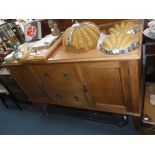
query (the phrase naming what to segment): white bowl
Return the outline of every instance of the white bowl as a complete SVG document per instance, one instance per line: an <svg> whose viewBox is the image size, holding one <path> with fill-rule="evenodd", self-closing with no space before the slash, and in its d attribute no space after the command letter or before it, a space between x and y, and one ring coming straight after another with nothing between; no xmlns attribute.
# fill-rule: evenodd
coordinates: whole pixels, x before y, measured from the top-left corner
<svg viewBox="0 0 155 155"><path fill-rule="evenodd" d="M152 33L155 33L155 25L153 25L149 27L149 31Z"/></svg>

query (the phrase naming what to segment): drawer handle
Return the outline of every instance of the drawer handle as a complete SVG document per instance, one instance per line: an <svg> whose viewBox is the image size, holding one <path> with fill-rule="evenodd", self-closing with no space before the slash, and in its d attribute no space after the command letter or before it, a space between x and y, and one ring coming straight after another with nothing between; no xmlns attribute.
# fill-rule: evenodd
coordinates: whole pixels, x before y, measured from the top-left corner
<svg viewBox="0 0 155 155"><path fill-rule="evenodd" d="M44 73L44 77L49 79L49 77L48 73Z"/></svg>
<svg viewBox="0 0 155 155"><path fill-rule="evenodd" d="M61 95L57 94L56 95L55 94L56 98L62 99L63 97Z"/></svg>
<svg viewBox="0 0 155 155"><path fill-rule="evenodd" d="M79 101L79 97L78 96L74 96L75 101Z"/></svg>
<svg viewBox="0 0 155 155"><path fill-rule="evenodd" d="M68 74L64 73L63 75L65 80L69 80L69 78Z"/></svg>
<svg viewBox="0 0 155 155"><path fill-rule="evenodd" d="M82 86L83 88L83 92L86 93L88 92L88 90L86 86L86 85L83 84Z"/></svg>

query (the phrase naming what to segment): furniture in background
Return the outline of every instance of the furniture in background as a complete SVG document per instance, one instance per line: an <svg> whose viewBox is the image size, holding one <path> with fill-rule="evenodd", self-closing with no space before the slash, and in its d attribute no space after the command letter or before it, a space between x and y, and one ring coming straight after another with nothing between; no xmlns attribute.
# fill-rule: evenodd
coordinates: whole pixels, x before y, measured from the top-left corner
<svg viewBox="0 0 155 155"><path fill-rule="evenodd" d="M143 62L144 76L143 74L145 86L144 93L144 103L143 107L142 122L142 130L143 134L155 134L155 105L152 105L150 102L150 95L155 95L155 40L149 39L145 37L144 41L143 50Z"/></svg>
<svg viewBox="0 0 155 155"><path fill-rule="evenodd" d="M7 89L3 86L4 85L0 83L0 99L6 108L8 108L9 107L6 102L6 97L9 96L17 107L18 107L19 110L23 110L22 109L15 99L12 95L12 94L9 93Z"/></svg>
<svg viewBox="0 0 155 155"><path fill-rule="evenodd" d="M1 82L8 91L10 95L10 96L15 103L16 103L19 108L20 110L21 108L19 102L20 104L20 102L29 104L31 103L28 99L28 98L22 90L17 84L10 74L10 73L7 69L3 67L3 68L0 69L0 80Z"/></svg>
<svg viewBox="0 0 155 155"><path fill-rule="evenodd" d="M13 19L11 20L4 20L4 22L1 22L0 27L0 64L4 61L4 57L11 53L12 51L16 50L19 46L25 42L24 34L20 26L16 21L17 20Z"/></svg>
<svg viewBox="0 0 155 155"><path fill-rule="evenodd" d="M5 100L5 96L8 95L9 95L9 93L5 87L0 83L0 99L6 108L8 108L8 106Z"/></svg>

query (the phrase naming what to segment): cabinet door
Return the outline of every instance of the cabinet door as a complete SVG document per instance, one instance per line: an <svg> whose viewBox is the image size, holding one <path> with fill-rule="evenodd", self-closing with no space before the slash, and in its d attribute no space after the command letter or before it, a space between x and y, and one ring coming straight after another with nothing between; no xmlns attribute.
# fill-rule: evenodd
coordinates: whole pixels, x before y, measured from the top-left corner
<svg viewBox="0 0 155 155"><path fill-rule="evenodd" d="M59 104L67 106L80 107L88 107L87 100L83 91L82 82L81 84L81 79L80 79L75 66L74 64L51 64L47 65L36 65L35 68L36 72L44 82L44 87L46 88L48 96L51 102L55 104Z"/></svg>
<svg viewBox="0 0 155 155"><path fill-rule="evenodd" d="M45 92L44 93L43 89L38 82L38 78L37 80L35 73L36 75L35 71L34 71L32 66L24 66L20 67L19 65L19 67L15 66L17 67L12 67L8 68L10 69L12 75L16 81L19 85L24 91L28 96L30 99L37 100L43 100L47 99Z"/></svg>
<svg viewBox="0 0 155 155"><path fill-rule="evenodd" d="M126 111L126 107L124 103L123 93L121 80L120 67L119 62L94 62L90 63L81 63L80 66L80 71L82 72L82 76L81 77L87 88L88 92L92 105L95 109L106 111L117 112L121 112L121 113Z"/></svg>

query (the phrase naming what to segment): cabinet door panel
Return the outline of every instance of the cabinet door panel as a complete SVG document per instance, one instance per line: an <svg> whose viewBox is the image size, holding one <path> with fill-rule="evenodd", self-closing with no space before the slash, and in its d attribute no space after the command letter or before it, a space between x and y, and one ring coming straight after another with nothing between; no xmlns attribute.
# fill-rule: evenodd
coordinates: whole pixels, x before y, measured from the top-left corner
<svg viewBox="0 0 155 155"><path fill-rule="evenodd" d="M85 70L85 74L88 85L88 88L93 100L98 103L103 104L101 103L107 104L118 105L122 105L122 93L120 79L119 70L117 69L105 69L101 68L103 69L89 69Z"/></svg>
<svg viewBox="0 0 155 155"><path fill-rule="evenodd" d="M88 93L92 101L92 105L94 105L94 108L98 109L102 109L106 111L111 111L115 112L122 111L120 112L126 111L126 108L124 104L124 101L122 88L120 70L119 63L117 62L111 63L113 62L107 62L109 63L103 62L96 63L98 62L94 63L84 63L80 65L81 70L83 75L83 81L86 85L88 90Z"/></svg>

